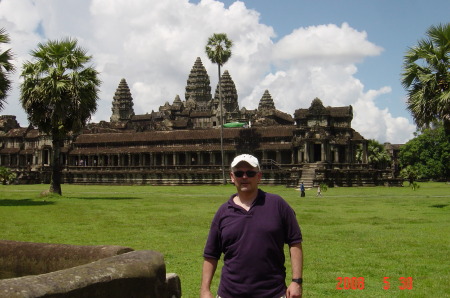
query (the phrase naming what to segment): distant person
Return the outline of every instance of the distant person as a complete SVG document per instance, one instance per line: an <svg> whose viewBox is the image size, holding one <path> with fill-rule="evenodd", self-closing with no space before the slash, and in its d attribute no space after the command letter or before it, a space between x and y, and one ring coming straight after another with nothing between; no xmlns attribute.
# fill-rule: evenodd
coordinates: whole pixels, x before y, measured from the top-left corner
<svg viewBox="0 0 450 298"><path fill-rule="evenodd" d="M301 197L305 197L305 188L303 182L302 182L300 186L300 189Z"/></svg>
<svg viewBox="0 0 450 298"><path fill-rule="evenodd" d="M317 196L322 196L321 193L321 189L320 184L317 189Z"/></svg>
<svg viewBox="0 0 450 298"><path fill-rule="evenodd" d="M213 219L204 251L204 257L200 298L215 297L228 298L247 297L261 298L302 297L302 268L303 264L302 245L302 234L294 211L283 198L278 195L267 193L258 188L262 175L257 157L250 155L244 154L236 157L231 164L231 179L237 189L237 193L232 195L227 202L220 206ZM220 258L223 253L223 263L224 261L217 297L211 293L210 286ZM284 247L285 243L289 245L292 273L292 281L287 287L284 281L286 277Z"/></svg>

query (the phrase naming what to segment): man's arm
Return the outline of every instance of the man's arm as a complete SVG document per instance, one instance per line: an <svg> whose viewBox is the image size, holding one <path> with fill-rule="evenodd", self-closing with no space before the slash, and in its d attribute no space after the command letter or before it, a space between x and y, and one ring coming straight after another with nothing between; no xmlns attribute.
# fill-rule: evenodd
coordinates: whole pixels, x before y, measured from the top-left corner
<svg viewBox="0 0 450 298"><path fill-rule="evenodd" d="M210 286L215 272L217 267L218 261L217 259L211 258L207 258L205 257L204 259L202 273L202 279L200 297L203 298L207 298L214 297L211 292L210 290Z"/></svg>
<svg viewBox="0 0 450 298"><path fill-rule="evenodd" d="M301 243L299 243L290 245L290 253L292 272L292 278L295 279L302 278L303 260L303 256L302 247ZM302 285L295 282L291 282L287 290L286 295L287 298L291 298L302 297Z"/></svg>

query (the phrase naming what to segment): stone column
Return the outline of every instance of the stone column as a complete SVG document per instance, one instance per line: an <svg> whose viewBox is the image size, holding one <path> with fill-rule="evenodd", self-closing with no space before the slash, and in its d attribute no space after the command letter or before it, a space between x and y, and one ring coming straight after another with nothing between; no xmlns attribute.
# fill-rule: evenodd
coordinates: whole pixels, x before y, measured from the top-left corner
<svg viewBox="0 0 450 298"><path fill-rule="evenodd" d="M325 143L321 143L321 161L324 162L326 161L326 156L325 147Z"/></svg>
<svg viewBox="0 0 450 298"><path fill-rule="evenodd" d="M197 152L198 159L198 163L199 165L203 165L203 156L201 152Z"/></svg>
<svg viewBox="0 0 450 298"><path fill-rule="evenodd" d="M213 152L209 152L210 158L210 163L213 165L215 165L215 154L214 156Z"/></svg>
<svg viewBox="0 0 450 298"><path fill-rule="evenodd" d="M280 164L282 163L281 157L281 153L278 149L276 152L276 162Z"/></svg>
<svg viewBox="0 0 450 298"><path fill-rule="evenodd" d="M368 144L369 143L365 142L363 144L363 163L368 163L368 155L367 157L368 151Z"/></svg>
<svg viewBox="0 0 450 298"><path fill-rule="evenodd" d="M348 146L347 145L348 149L346 153L346 161L344 162L348 163L352 162L349 160L351 160L350 158L352 150L353 152L352 148L352 145L351 142Z"/></svg>
<svg viewBox="0 0 450 298"><path fill-rule="evenodd" d="M309 143L305 142L304 147L304 161L307 163L309 163L309 155L308 144Z"/></svg>
<svg viewBox="0 0 450 298"><path fill-rule="evenodd" d="M185 152L186 160L186 165L189 166L192 164L191 161L192 155L191 157L191 152Z"/></svg>

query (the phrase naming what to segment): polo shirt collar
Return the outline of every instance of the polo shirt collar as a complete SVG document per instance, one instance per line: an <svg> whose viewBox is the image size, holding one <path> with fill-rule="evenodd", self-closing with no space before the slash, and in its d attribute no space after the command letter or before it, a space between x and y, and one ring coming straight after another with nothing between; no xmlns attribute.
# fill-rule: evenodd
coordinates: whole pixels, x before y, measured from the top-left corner
<svg viewBox="0 0 450 298"><path fill-rule="evenodd" d="M254 207L253 206L257 205L262 204L265 196L265 192L260 189L258 189L258 193L256 198L252 204L252 205L250 208L250 209ZM241 210L243 208L239 206L234 202L233 198L239 194L236 193L232 195L228 201L228 208L233 208Z"/></svg>

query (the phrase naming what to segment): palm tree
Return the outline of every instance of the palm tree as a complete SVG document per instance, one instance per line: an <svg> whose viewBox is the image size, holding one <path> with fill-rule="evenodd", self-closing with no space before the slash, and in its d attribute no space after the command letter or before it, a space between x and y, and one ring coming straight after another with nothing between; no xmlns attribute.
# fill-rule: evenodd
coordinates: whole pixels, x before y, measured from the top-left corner
<svg viewBox="0 0 450 298"><path fill-rule="evenodd" d="M374 169L385 169L389 165L391 161L391 157L384 147L384 145L373 139L369 139L367 143L367 163L371 165ZM362 146L359 146L356 151L356 160L361 163L363 163L364 150Z"/></svg>
<svg viewBox="0 0 450 298"><path fill-rule="evenodd" d="M225 33L214 33L208 40L206 47L205 46L206 53L211 62L218 64L219 92L220 118L220 128L221 150L222 176L223 174L223 184L226 184L224 164L223 135L223 110L221 86L221 66L225 64L232 55L231 48L233 44L231 40L230 41Z"/></svg>
<svg viewBox="0 0 450 298"><path fill-rule="evenodd" d="M367 160L368 158L368 163L377 169L384 169L390 164L391 158L389 154L387 152L383 144L380 144L378 141L370 139L368 141L368 155Z"/></svg>
<svg viewBox="0 0 450 298"><path fill-rule="evenodd" d="M432 122L437 119L443 122L447 133L450 133L450 76L449 72L450 68L450 24L443 25L431 26L427 31L427 38L419 40L417 45L409 49L404 58L402 78L402 84L408 93L407 108L411 113L416 123L419 128L429 127Z"/></svg>
<svg viewBox="0 0 450 298"><path fill-rule="evenodd" d="M8 91L10 91L11 87L11 81L9 80L9 76L15 69L14 65L11 62L13 55L10 49L0 53L0 111L3 110L7 95ZM6 43L10 42L9 36L3 28L0 28L0 44Z"/></svg>
<svg viewBox="0 0 450 298"><path fill-rule="evenodd" d="M92 57L87 55L86 51L77 45L77 40L68 38L60 41L49 41L44 44L39 43L37 49L31 52L34 62L27 61L23 65L23 70L21 74L24 80L21 86L21 103L28 116L30 122L52 138L52 178L49 192L61 194L61 172L60 149L69 133L78 133L97 109L98 89L101 83L98 77L98 73L92 66L86 67L85 64L91 61Z"/></svg>

